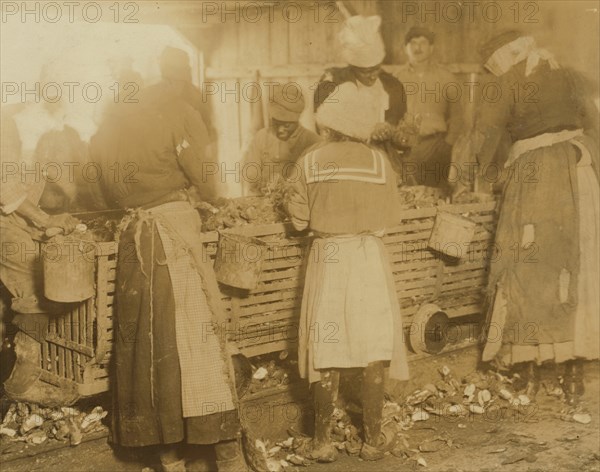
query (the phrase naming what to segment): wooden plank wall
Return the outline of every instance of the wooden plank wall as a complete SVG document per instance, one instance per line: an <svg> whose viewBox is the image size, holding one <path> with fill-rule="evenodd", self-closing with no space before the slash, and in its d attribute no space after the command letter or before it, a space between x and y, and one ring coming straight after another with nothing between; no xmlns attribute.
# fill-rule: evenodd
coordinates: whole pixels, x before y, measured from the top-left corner
<svg viewBox="0 0 600 472"><path fill-rule="evenodd" d="M272 22L265 10L258 21L227 21L215 26L205 38L204 59L205 65L204 78L215 86L218 92L208 97L214 116L214 126L218 132L220 164L230 172L221 178L219 194L232 197L240 195L241 187L235 167L242 159L243 153L254 133L267 123L266 102L251 103L248 98L257 94L255 82L260 84L263 98L268 94L264 82L295 82L302 86L307 104L312 102L312 89L325 68L340 62L336 38L343 21L342 14L333 10L331 2L325 2L317 9L314 1L290 2L303 7L297 21L285 20L283 8L276 7ZM396 0L345 0L345 4L357 13L366 15L379 14L383 17L382 31L388 53L385 61L393 70L395 65L405 63L404 36L411 26L419 24L425 18L427 26L436 33L435 55L438 61L450 65L461 74L458 79L469 79L467 72L476 69L479 61L477 47L486 37L502 29L517 27L529 31L566 63L585 71L597 79L598 59L597 46L572 48L571 44L587 44L584 35L591 35L590 42L598 39L598 29L593 27L594 18L589 13L591 1L555 2L520 2L516 10L515 1L489 2L500 5L501 15L497 22L483 21L481 8L473 11L473 21L466 13L456 22L447 21L455 12L450 9L422 18L422 11L409 15L406 10L407 3L431 11L444 5L459 3L427 0L412 2ZM308 106L300 121L311 129L315 124ZM570 30L574 41L564 41ZM491 19L496 11L489 9L486 15ZM288 15L298 15L296 10L288 9ZM535 23L524 23L526 18L539 21ZM514 21L518 9L519 23ZM580 24L583 28L573 28L574 24Z"/></svg>
<svg viewBox="0 0 600 472"><path fill-rule="evenodd" d="M383 21L382 30L388 51L387 62L393 64L405 63L407 59L404 50L404 37L409 28L423 23L437 35L436 54L441 63L469 62L479 62L478 46L489 37L502 30L515 29L523 31L535 37L539 45L553 52L561 63L575 68L597 80L600 66L598 53L599 35L599 13L597 1L585 0L555 1L551 0L533 1L506 0L474 2L471 13L465 8L459 19L455 22L457 1L421 0L417 1L379 0L379 5Z"/></svg>
<svg viewBox="0 0 600 472"><path fill-rule="evenodd" d="M242 21L224 23L218 26L217 38L212 40L214 47L205 52L205 82L211 82L219 92L209 97L214 117L214 125L218 133L220 166L230 171L227 175L221 175L220 193L229 196L240 196L241 189L235 167L242 159L244 152L255 132L266 124L268 88L265 82L294 82L301 87L307 103L312 103L312 90L328 64L334 64L337 58L336 37L344 18L333 8L331 3L316 8L315 3L309 2L301 6L302 10L275 8L275 21L271 22L265 10L257 22ZM308 128L315 127L311 111L308 106L300 121ZM263 101L254 102L259 82ZM289 22L283 18L287 11Z"/></svg>

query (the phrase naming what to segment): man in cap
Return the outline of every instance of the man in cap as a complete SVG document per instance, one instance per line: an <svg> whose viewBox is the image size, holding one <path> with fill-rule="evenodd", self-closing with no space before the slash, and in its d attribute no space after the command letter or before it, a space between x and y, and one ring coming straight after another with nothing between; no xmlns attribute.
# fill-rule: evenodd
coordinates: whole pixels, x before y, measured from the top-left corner
<svg viewBox="0 0 600 472"><path fill-rule="evenodd" d="M406 109L406 97L404 89L400 81L382 69L381 65L385 56L385 50L383 40L379 31L381 20L380 16L353 16L347 19L338 37L341 47L341 53L348 66L341 68L329 68L321 78L314 95L314 105L315 113L325 102L337 100L336 91L341 84L350 83L363 104L361 114L367 117L372 140L382 141L392 138L394 129L405 115Z"/></svg>
<svg viewBox="0 0 600 472"><path fill-rule="evenodd" d="M295 176L295 162L306 150L321 140L318 135L302 126L299 122L300 116L306 106L300 86L294 83L275 84L269 97L269 113L271 121L271 125L258 131L254 137L246 153L244 161L244 195L261 194L270 185L281 177L286 178Z"/></svg>
<svg viewBox="0 0 600 472"><path fill-rule="evenodd" d="M408 155L403 159L405 174L413 177L415 183L439 188L449 191L448 176L450 167L452 148L461 130L462 115L459 98L452 100L445 91L448 84L457 84L456 76L432 59L434 48L434 33L424 27L415 26L410 29L405 37L405 47L409 60L395 75L410 92L407 97L407 114L419 124L419 139Z"/></svg>

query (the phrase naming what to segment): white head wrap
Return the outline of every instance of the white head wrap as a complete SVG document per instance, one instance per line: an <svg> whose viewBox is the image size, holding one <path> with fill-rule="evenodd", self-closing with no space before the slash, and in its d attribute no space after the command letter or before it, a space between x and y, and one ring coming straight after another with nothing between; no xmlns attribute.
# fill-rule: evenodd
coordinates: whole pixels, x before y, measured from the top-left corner
<svg viewBox="0 0 600 472"><path fill-rule="evenodd" d="M537 66L540 60L547 60L552 70L559 69L559 64L551 53L547 50L538 48L533 37L527 36L522 36L511 42L506 44L494 52L485 65L494 75L499 76L504 74L513 66L526 59L527 61L525 75L529 76Z"/></svg>
<svg viewBox="0 0 600 472"><path fill-rule="evenodd" d="M338 36L341 46L341 55L346 62L351 65L364 68L373 67L381 63L385 56L385 47L379 29L381 22L381 16L375 16L366 17L362 16L353 16L348 18Z"/></svg>
<svg viewBox="0 0 600 472"><path fill-rule="evenodd" d="M361 98L356 89L356 85L351 82L346 82L338 86L335 93L322 104L318 109L315 117L316 121L319 126L329 128L351 137L366 141L370 138L374 123L369 114L364 112L364 102Z"/></svg>

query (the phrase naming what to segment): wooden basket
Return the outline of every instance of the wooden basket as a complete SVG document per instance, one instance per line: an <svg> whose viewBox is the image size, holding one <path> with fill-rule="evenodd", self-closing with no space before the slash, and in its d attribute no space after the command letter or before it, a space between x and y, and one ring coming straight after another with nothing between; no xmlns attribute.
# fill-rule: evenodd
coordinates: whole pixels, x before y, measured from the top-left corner
<svg viewBox="0 0 600 472"><path fill-rule="evenodd" d="M215 273L218 281L224 284L234 287L249 290L256 288L263 264L266 243L256 238L239 234L220 232L219 237L218 248L214 264Z"/></svg>
<svg viewBox="0 0 600 472"><path fill-rule="evenodd" d="M451 213L446 211L438 211L428 244L429 247L437 251L453 257L461 258L472 239L474 235L477 224L473 221L460 215Z"/></svg>
<svg viewBox="0 0 600 472"><path fill-rule="evenodd" d="M112 350L113 316L113 308L116 272L116 261L117 245L116 242L96 243L94 281L94 295L84 302L77 304L63 315L51 318L46 339L42 344L41 366L42 370L41 379L53 385L75 384L80 394L86 396L107 391L109 387L108 366Z"/></svg>
<svg viewBox="0 0 600 472"><path fill-rule="evenodd" d="M67 303L83 301L93 297L95 291L94 280L96 243L75 238L59 237L42 244L44 288L44 294L48 299L59 302Z"/></svg>

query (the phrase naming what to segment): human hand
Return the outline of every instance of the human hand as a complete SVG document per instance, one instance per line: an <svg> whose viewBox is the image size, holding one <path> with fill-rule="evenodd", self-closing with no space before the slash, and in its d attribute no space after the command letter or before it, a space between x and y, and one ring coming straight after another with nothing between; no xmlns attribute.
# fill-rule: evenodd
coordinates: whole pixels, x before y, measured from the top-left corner
<svg viewBox="0 0 600 472"><path fill-rule="evenodd" d="M461 182L457 182L453 184L451 184L452 189L452 193L451 197L452 201L453 201L457 198L464 193L469 191L470 190L468 186Z"/></svg>
<svg viewBox="0 0 600 472"><path fill-rule="evenodd" d="M394 133L394 129L392 125L388 123L385 122L381 123L377 123L374 128L371 134L371 140L380 142L385 141L392 139Z"/></svg>
<svg viewBox="0 0 600 472"><path fill-rule="evenodd" d="M69 234L74 231L76 227L80 222L78 219L67 213L55 215L50 215L45 225L44 225L46 229L55 228L59 228L63 230L64 234Z"/></svg>

